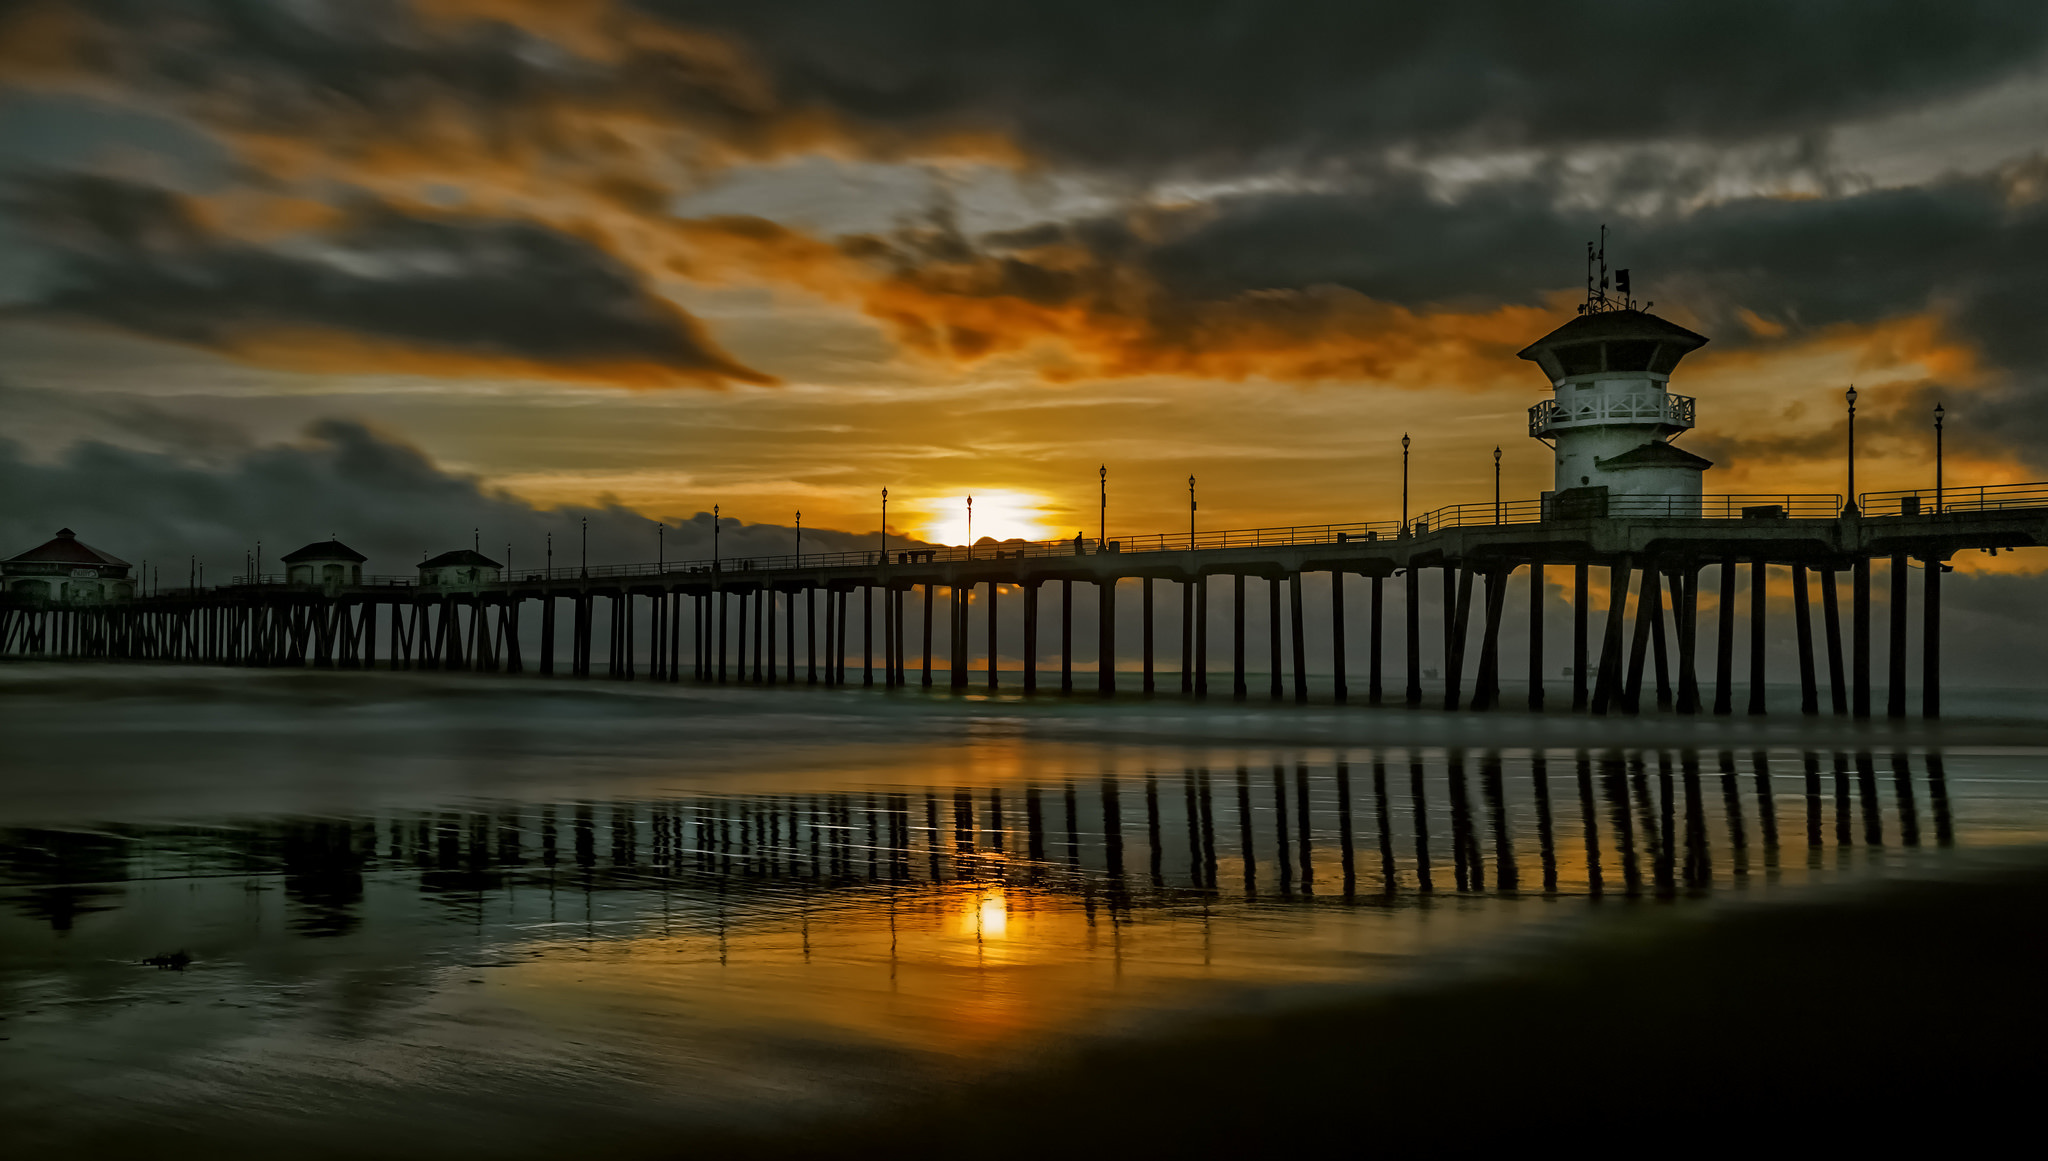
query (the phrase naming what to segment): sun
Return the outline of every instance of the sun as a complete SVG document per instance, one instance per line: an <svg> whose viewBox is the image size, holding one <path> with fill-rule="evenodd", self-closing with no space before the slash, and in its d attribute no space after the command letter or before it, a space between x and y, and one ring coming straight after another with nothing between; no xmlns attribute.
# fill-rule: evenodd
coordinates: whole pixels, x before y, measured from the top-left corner
<svg viewBox="0 0 2048 1161"><path fill-rule="evenodd" d="M1047 518L1052 504L1044 497L1014 490L991 489L963 492L958 498L929 505L915 533L928 542L952 545L967 544L969 539L968 496L972 496L972 539L977 542L984 538L1039 540L1050 539L1054 534Z"/></svg>

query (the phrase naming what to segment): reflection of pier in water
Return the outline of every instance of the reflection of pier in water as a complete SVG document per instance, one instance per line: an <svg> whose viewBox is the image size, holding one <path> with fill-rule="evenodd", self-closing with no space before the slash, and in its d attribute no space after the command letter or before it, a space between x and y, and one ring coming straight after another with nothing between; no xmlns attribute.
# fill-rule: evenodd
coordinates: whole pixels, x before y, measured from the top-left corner
<svg viewBox="0 0 2048 1161"><path fill-rule="evenodd" d="M1947 782L1939 753L1660 751L1372 753L1333 764L1282 763L967 788L680 797L229 826L0 832L6 891L18 908L63 929L77 915L118 905L119 883L162 878L279 875L302 935L342 934L356 927L368 876L416 875L420 891L455 905L537 885L557 894L658 892L685 924L693 914L725 926L805 908L1000 892L1008 900L1066 901L1115 920L1136 910L1206 907L1227 902L1389 905L1448 895L1543 894L1675 897L1748 882L1751 876L1848 866L1859 851L1955 843Z"/></svg>

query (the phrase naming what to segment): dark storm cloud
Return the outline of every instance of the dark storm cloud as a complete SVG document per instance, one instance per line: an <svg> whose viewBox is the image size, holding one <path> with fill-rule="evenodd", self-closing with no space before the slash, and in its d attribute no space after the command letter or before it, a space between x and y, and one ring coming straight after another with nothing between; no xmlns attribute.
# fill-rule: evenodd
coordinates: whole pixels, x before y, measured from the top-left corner
<svg viewBox="0 0 2048 1161"><path fill-rule="evenodd" d="M163 564L165 582L183 584L188 558L196 556L207 565L209 582L242 571L243 556L261 539L266 561L332 533L370 557L367 572L402 575L426 553L468 546L477 534L486 553L499 558L510 541L516 568L540 566L552 532L557 567L576 563L583 520L589 522L591 563L635 563L656 558L655 530L649 518L613 503L542 511L467 476L446 472L418 449L354 421L330 419L314 423L297 443L251 447L235 455L201 460L181 453L139 451L95 441L74 442L56 460L36 459L19 443L0 440L0 556L41 544L60 526L73 527L84 540L132 562ZM795 535L791 528L723 520L719 547L726 558L787 553ZM711 514L667 515L666 558L677 561L712 556ZM807 551L850 551L876 547L879 535L806 528L803 536Z"/></svg>
<svg viewBox="0 0 2048 1161"><path fill-rule="evenodd" d="M63 258L54 282L31 310L36 313L97 323L196 347L336 369L513 370L642 385L679 381L767 380L721 353L690 317L652 292L635 269L582 240L533 222L431 217L373 204L351 211L328 229L264 244L216 233L187 199L163 189L107 178L75 176L18 182L9 208Z"/></svg>
<svg viewBox="0 0 2048 1161"><path fill-rule="evenodd" d="M570 5L517 0L369 0L284 5L235 0L78 0L63 7L90 15L68 50L71 66L187 102L193 113L227 126L314 129L341 149L430 132L440 116L465 117L474 146L508 156L595 150L604 138L560 114L576 109L671 121L755 154L816 145L823 133L886 155L921 140L934 149L951 134L1000 133L1056 165L1122 172L1311 164L1399 146L1424 149L1690 139L1718 142L1801 134L1982 86L2039 62L2048 41L2048 9L2030 0L1825 0L1658 4L1619 0L1541 6L1510 0L1424 5L1321 0L963 2L959 0L778 0L628 0Z"/></svg>
<svg viewBox="0 0 2048 1161"><path fill-rule="evenodd" d="M798 0L750 4L645 0L644 7L692 25L729 33L758 55L786 104L820 103L868 122L896 125L967 123L1004 127L1031 151L1060 161L1111 169L1324 158L1393 145L1556 144L1691 137L1719 141L1803 132L1970 88L2038 62L2048 41L2048 8L2028 0L1984 0L1936 6L1907 0L1739 0L1710 4L1480 2L1439 4L1153 0L1046 0L1028 5L952 0Z"/></svg>

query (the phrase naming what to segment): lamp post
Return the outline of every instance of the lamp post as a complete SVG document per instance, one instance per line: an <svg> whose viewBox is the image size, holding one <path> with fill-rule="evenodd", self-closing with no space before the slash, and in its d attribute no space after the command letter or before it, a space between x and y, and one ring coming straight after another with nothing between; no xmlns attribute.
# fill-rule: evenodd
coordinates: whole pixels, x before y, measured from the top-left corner
<svg viewBox="0 0 2048 1161"><path fill-rule="evenodd" d="M657 521L657 574L665 570L665 524Z"/></svg>
<svg viewBox="0 0 2048 1161"><path fill-rule="evenodd" d="M552 580L552 531L545 533L545 564L544 579Z"/></svg>
<svg viewBox="0 0 2048 1161"><path fill-rule="evenodd" d="M1106 550L1106 477L1107 471L1105 463L1099 468L1100 500L1098 543L1097 552Z"/></svg>
<svg viewBox="0 0 2048 1161"><path fill-rule="evenodd" d="M881 491L882 514L881 529L881 563L886 566L887 562L887 514L888 490L885 486Z"/></svg>
<svg viewBox="0 0 2048 1161"><path fill-rule="evenodd" d="M1409 480L1410 436L1404 432L1401 442L1403 456L1402 463L1402 479L1401 532L1405 537L1409 527Z"/></svg>
<svg viewBox="0 0 2048 1161"><path fill-rule="evenodd" d="M720 526L720 506L714 504L714 575L720 571L720 553L719 548Z"/></svg>
<svg viewBox="0 0 2048 1161"><path fill-rule="evenodd" d="M800 567L801 561L801 513L799 509L795 514L796 551L797 563Z"/></svg>
<svg viewBox="0 0 2048 1161"><path fill-rule="evenodd" d="M1935 511L1938 515L1943 511L1944 501L1943 457L1943 424L1945 416L1945 408L1938 402L1933 412L1936 441L1936 500Z"/></svg>
<svg viewBox="0 0 2048 1161"><path fill-rule="evenodd" d="M972 520L973 504L971 495L966 498L967 540L967 559L972 561L974 544L972 533Z"/></svg>
<svg viewBox="0 0 2048 1161"><path fill-rule="evenodd" d="M1852 384L1846 391L1847 413L1847 494L1843 514L1849 516L1856 516L1860 514L1856 501L1855 480L1855 444L1854 425L1856 410L1857 393Z"/></svg>
<svg viewBox="0 0 2048 1161"><path fill-rule="evenodd" d="M1494 470L1494 522L1497 526L1502 523L1501 500L1501 468L1502 448L1497 445L1493 452Z"/></svg>
<svg viewBox="0 0 2048 1161"><path fill-rule="evenodd" d="M584 516L581 520L581 539L579 572L582 578L588 579L587 556L587 540L588 518Z"/></svg>
<svg viewBox="0 0 2048 1161"><path fill-rule="evenodd" d="M1188 485L1190 500L1190 540L1189 545L1191 552L1196 548L1196 515L1197 505L1195 493L1196 477L1191 474L1188 479Z"/></svg>

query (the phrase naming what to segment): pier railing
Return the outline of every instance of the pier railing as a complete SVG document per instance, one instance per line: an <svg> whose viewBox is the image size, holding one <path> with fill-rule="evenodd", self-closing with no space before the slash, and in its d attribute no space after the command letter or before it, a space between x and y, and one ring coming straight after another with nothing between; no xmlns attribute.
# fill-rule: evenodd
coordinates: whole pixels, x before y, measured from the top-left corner
<svg viewBox="0 0 2048 1161"><path fill-rule="evenodd" d="M1887 491L1862 493L1858 499L1860 514L1866 517L1932 514L1936 512L1990 511L2015 508L2048 508L2048 482L2022 483Z"/></svg>
<svg viewBox="0 0 2048 1161"><path fill-rule="evenodd" d="M1183 551L1335 544L1389 540L1403 535L1400 521L1384 520L1123 536L1105 541L1086 538L889 549L887 563L897 565ZM476 584L422 585L416 576L368 575L349 587L414 588L458 592L494 584L741 573L812 568L871 567L884 563L880 549L741 556L658 562L507 570L499 581ZM1604 512L1588 512L1591 516L1684 519L1834 518L1844 507L1841 494L1754 493L1690 497L1608 496ZM1409 525L1409 534L1422 535L1439 529L1539 524L1551 519L1574 518L1571 512L1555 512L1553 500L1521 499L1494 503L1449 505L1417 515ZM1973 507L2048 506L2048 483L1947 490L1949 510L1961 510L1957 499L1966 495ZM230 587L295 587L318 591L320 583L289 585L283 573L233 577ZM1866 502L1907 495L1914 493L1867 493Z"/></svg>

